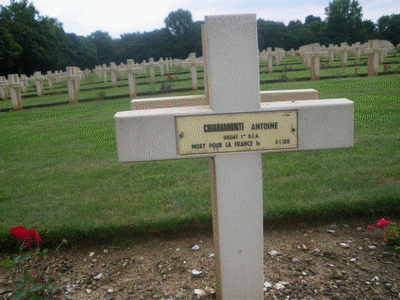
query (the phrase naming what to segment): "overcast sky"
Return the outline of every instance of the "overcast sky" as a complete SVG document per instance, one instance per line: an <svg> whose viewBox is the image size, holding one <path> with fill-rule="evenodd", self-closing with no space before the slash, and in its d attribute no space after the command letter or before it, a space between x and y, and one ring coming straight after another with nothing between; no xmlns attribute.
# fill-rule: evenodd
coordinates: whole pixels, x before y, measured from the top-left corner
<svg viewBox="0 0 400 300"><path fill-rule="evenodd" d="M86 36L97 30L107 32L114 38L118 38L124 33L151 31L165 27L164 20L169 13L180 8L188 10L192 13L194 21L204 21L205 15L211 15L245 13L256 13L257 17L265 20L280 21L287 25L289 21L294 20L304 21L306 16L311 15L318 16L325 20L324 9L333 1L325 0L253 0L249 1L239 0L133 0L113 0L109 1L89 0L34 0L28 2L33 4L42 16L56 17L63 25L64 30L69 33ZM400 0L357 0L362 7L363 20L369 19L375 22L383 15L400 14ZM0 0L0 4L6 6L10 5L10 0Z"/></svg>

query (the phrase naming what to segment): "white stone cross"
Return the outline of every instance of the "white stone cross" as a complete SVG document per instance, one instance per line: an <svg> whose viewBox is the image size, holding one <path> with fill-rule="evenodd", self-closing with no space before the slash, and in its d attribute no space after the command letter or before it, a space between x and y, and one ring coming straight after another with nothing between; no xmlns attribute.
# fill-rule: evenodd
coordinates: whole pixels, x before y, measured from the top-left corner
<svg viewBox="0 0 400 300"><path fill-rule="evenodd" d="M149 63L147 65L149 66L150 72L150 81L153 85L155 82L155 67L159 64L153 61L155 60L153 58L149 58Z"/></svg>
<svg viewBox="0 0 400 300"><path fill-rule="evenodd" d="M315 44L311 44L310 47L310 51L305 53L305 55L311 57L311 80L319 80L320 76L319 77L320 67L320 58L328 56L328 52L326 51L322 51L321 46L317 43Z"/></svg>
<svg viewBox="0 0 400 300"><path fill-rule="evenodd" d="M48 71L47 74L47 76L49 88L53 90L54 89L53 80L55 77L55 75L51 72L53 71Z"/></svg>
<svg viewBox="0 0 400 300"><path fill-rule="evenodd" d="M341 55L341 67L347 67L348 55L349 50L350 52L350 48L347 44L347 42L342 42L344 43L341 43L340 51Z"/></svg>
<svg viewBox="0 0 400 300"><path fill-rule="evenodd" d="M141 69L139 66L135 65L134 60L132 59L128 59L126 68L120 70L120 71L128 73L128 77L129 87L130 93L129 93L131 97L135 97L137 96L136 77L136 73L140 71Z"/></svg>
<svg viewBox="0 0 400 300"><path fill-rule="evenodd" d="M353 143L353 102L346 99L340 99L260 103L259 65L258 56L257 23L255 14L240 15L206 16L205 20L203 45L209 92L210 106L206 106L118 112L114 117L119 161L126 162L211 157L213 227L217 261L216 280L217 298L226 300L247 299L263 299L263 207L262 152L293 151L351 147Z"/></svg>
<svg viewBox="0 0 400 300"><path fill-rule="evenodd" d="M328 52L329 56L329 60L330 62L334 62L334 58L336 50L334 45L333 44L329 44Z"/></svg>
<svg viewBox="0 0 400 300"><path fill-rule="evenodd" d="M273 63L272 58L273 54L272 49L271 47L268 47L266 51L264 49L260 55L260 60L266 60L268 63L268 73L272 73L273 71Z"/></svg>
<svg viewBox="0 0 400 300"><path fill-rule="evenodd" d="M166 64L162 57L161 57L158 62L160 70L161 76L164 76L164 67Z"/></svg>
<svg viewBox="0 0 400 300"><path fill-rule="evenodd" d="M368 43L368 48L364 49L364 53L368 56L368 76L376 76L378 75L379 57L381 52L379 40L369 40Z"/></svg>
<svg viewBox="0 0 400 300"><path fill-rule="evenodd" d="M28 84L29 79L28 78L25 74L22 74L21 77L20 81L23 83L23 87L22 90L24 93L27 92Z"/></svg>
<svg viewBox="0 0 400 300"><path fill-rule="evenodd" d="M108 65L104 64L103 64L102 68L103 76L104 83L107 83L108 77L107 73L110 71L110 68L106 66Z"/></svg>
<svg viewBox="0 0 400 300"><path fill-rule="evenodd" d="M279 66L281 61L282 61L286 53L283 48L275 48L274 50L274 54L276 65L277 66Z"/></svg>
<svg viewBox="0 0 400 300"><path fill-rule="evenodd" d="M78 102L78 97L79 83L82 75L76 74L75 67L67 67L66 70L66 74L65 76L61 76L60 79L65 80L67 80L68 88L69 100L71 104L79 103Z"/></svg>
<svg viewBox="0 0 400 300"><path fill-rule="evenodd" d="M197 71L197 65L199 64L203 65L204 64L203 62L199 63L196 60L196 53L192 52L191 54L190 52L188 59L186 59L182 66L186 67L186 66L190 68L191 77L192 81L192 90L196 91L197 90L198 90Z"/></svg>
<svg viewBox="0 0 400 300"><path fill-rule="evenodd" d="M20 89L23 88L23 83L19 81L18 74L14 74L12 75L8 75L8 86L10 89L12 106L13 110L21 110L22 108L21 96Z"/></svg>
<svg viewBox="0 0 400 300"><path fill-rule="evenodd" d="M112 87L115 88L117 87L117 72L119 71L119 67L116 66L115 62L111 62L110 65L110 71L111 75Z"/></svg>
<svg viewBox="0 0 400 300"><path fill-rule="evenodd" d="M102 78L102 67L99 65L94 67L96 68L93 70L93 71L97 77L101 80Z"/></svg>
<svg viewBox="0 0 400 300"><path fill-rule="evenodd" d="M352 45L350 48L352 52L353 52L355 56L358 61L360 60L361 50L362 52L362 47L360 42L357 42L353 44Z"/></svg>
<svg viewBox="0 0 400 300"><path fill-rule="evenodd" d="M47 80L44 78L46 77L42 75L40 71L38 71L34 73L34 83L35 83L38 95L38 97L40 97L44 95L43 82L43 81Z"/></svg>
<svg viewBox="0 0 400 300"><path fill-rule="evenodd" d="M0 76L0 95L1 99L5 101L8 100L8 96L7 91L8 83L4 76Z"/></svg>

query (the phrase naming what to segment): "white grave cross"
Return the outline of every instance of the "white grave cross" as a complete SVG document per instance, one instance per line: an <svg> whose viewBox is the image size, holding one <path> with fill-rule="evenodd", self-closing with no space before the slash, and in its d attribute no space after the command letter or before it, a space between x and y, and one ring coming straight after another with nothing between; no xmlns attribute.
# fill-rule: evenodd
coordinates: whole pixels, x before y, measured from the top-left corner
<svg viewBox="0 0 400 300"><path fill-rule="evenodd" d="M204 28L205 64L208 80L210 106L160 109L119 112L114 116L115 122L119 162L124 162L211 157L212 196L214 243L217 261L217 275L216 290L218 299L263 299L263 197L262 174L262 153L274 151L292 151L351 147L353 143L353 102L346 99L314 100L294 102L280 102L260 103L259 71L256 14L240 15L206 16Z"/></svg>
<svg viewBox="0 0 400 300"><path fill-rule="evenodd" d="M21 110L22 108L21 96L20 89L23 88L23 83L19 81L18 74L11 74L13 75L8 75L8 86L10 89L11 95L11 99L13 110Z"/></svg>
<svg viewBox="0 0 400 300"><path fill-rule="evenodd" d="M75 67L67 67L66 70L66 75L61 77L62 80L67 80L68 87L68 91L70 104L74 104L78 103L78 91L79 90L78 85L79 81L80 83L81 75L74 74L76 73Z"/></svg>
<svg viewBox="0 0 400 300"><path fill-rule="evenodd" d="M40 71L34 73L34 80L37 90L38 96L40 97L44 95L43 82L45 80L45 76L42 75Z"/></svg>

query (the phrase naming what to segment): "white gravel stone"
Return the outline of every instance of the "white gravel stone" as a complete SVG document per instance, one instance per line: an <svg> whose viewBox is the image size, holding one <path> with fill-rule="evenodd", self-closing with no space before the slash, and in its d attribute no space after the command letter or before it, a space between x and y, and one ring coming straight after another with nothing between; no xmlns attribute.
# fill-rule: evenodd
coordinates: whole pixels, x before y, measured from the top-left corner
<svg viewBox="0 0 400 300"><path fill-rule="evenodd" d="M271 256L272 257L274 257L280 255L277 251L273 250L272 250L268 252Z"/></svg>
<svg viewBox="0 0 400 300"><path fill-rule="evenodd" d="M104 277L103 276L103 275L104 274L100 273L98 275L94 277L95 280L99 280Z"/></svg>
<svg viewBox="0 0 400 300"><path fill-rule="evenodd" d="M269 282L264 282L264 289L263 287L264 291L268 291L266 290L272 288L272 284Z"/></svg>
<svg viewBox="0 0 400 300"><path fill-rule="evenodd" d="M284 285L280 283L276 283L274 286L275 289L280 290L282 290L286 287Z"/></svg>
<svg viewBox="0 0 400 300"><path fill-rule="evenodd" d="M195 246L191 247L192 250L197 251L201 248L197 245L193 245Z"/></svg>
<svg viewBox="0 0 400 300"><path fill-rule="evenodd" d="M202 271L197 270L193 270L192 269L191 274L193 277L198 277L202 275Z"/></svg>
<svg viewBox="0 0 400 300"><path fill-rule="evenodd" d="M199 289L195 289L194 292L194 294L201 296L206 296L206 292L203 290Z"/></svg>

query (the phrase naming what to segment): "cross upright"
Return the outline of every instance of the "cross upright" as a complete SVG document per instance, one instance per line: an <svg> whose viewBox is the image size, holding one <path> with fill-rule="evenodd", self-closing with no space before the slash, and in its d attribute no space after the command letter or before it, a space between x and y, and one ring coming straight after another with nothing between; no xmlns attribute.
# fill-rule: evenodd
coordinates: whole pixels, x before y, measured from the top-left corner
<svg viewBox="0 0 400 300"><path fill-rule="evenodd" d="M8 86L10 89L12 105L13 110L21 110L22 108L21 96L20 89L23 88L23 83L19 81L18 74L11 74L13 75L8 75Z"/></svg>
<svg viewBox="0 0 400 300"><path fill-rule="evenodd" d="M351 147L353 143L353 102L346 99L292 101L260 103L259 69L256 14L244 14L240 15L205 16L203 45L208 85L209 106L186 107L119 112L114 115L119 162L126 162L210 157L211 184L214 246L216 250L216 284L217 298L226 300L253 299L263 299L263 204L262 153Z"/></svg>
<svg viewBox="0 0 400 300"><path fill-rule="evenodd" d="M161 76L164 76L164 67L166 64L162 57L161 56L158 62L160 70Z"/></svg>
<svg viewBox="0 0 400 300"><path fill-rule="evenodd" d="M115 88L117 87L117 72L119 71L119 67L116 66L115 62L111 62L110 65L110 71L111 75L112 87Z"/></svg>
<svg viewBox="0 0 400 300"><path fill-rule="evenodd" d="M133 59L129 59L128 58L126 67L122 69L120 69L121 72L128 73L128 78L130 95L131 97L135 97L137 96L136 77L136 73L140 71L141 68L135 65L134 61Z"/></svg>
<svg viewBox="0 0 400 300"><path fill-rule="evenodd" d="M265 50L261 53L260 58L260 59L265 60L267 60L268 64L268 73L272 73L273 71L273 63L272 58L273 54L271 46L270 48L269 46L265 52Z"/></svg>
<svg viewBox="0 0 400 300"><path fill-rule="evenodd" d="M348 52L350 49L350 48L347 44L347 42L342 42L344 43L341 43L340 51L341 55L341 67L346 67L347 65L348 56Z"/></svg>
<svg viewBox="0 0 400 300"><path fill-rule="evenodd" d="M368 48L364 49L364 53L368 56L368 76L376 76L378 75L379 57L381 50L379 46L379 40L369 40L368 43Z"/></svg>
<svg viewBox="0 0 400 300"><path fill-rule="evenodd" d="M40 97L44 95L43 82L45 79L45 77L40 73L42 72L38 71L34 73L34 80L37 90L38 96Z"/></svg>
<svg viewBox="0 0 400 300"><path fill-rule="evenodd" d="M319 77L320 67L320 58L323 57L328 56L328 52L324 51L322 51L321 46L317 43L310 45L310 52L306 52L306 54L304 55L311 57L311 80L319 80L320 76Z"/></svg>
<svg viewBox="0 0 400 300"><path fill-rule="evenodd" d="M79 87L78 89L78 84L81 78L81 75L77 74L76 73L75 67L67 67L66 70L66 74L65 76L61 76L60 79L65 80L67 80L68 87L68 91L70 104L74 104L78 103L78 93Z"/></svg>
<svg viewBox="0 0 400 300"><path fill-rule="evenodd" d="M104 64L103 64L102 68L104 83L107 83L108 77L107 73L110 71L110 68L106 66L108 65Z"/></svg>
<svg viewBox="0 0 400 300"><path fill-rule="evenodd" d="M0 96L3 101L8 100L7 87L8 89L8 83L4 76L0 76Z"/></svg>
<svg viewBox="0 0 400 300"><path fill-rule="evenodd" d="M188 66L190 69L191 76L192 80L192 90L198 90L197 73L197 67L196 54L197 53L193 52L189 54L189 56L182 65L184 66Z"/></svg>
<svg viewBox="0 0 400 300"><path fill-rule="evenodd" d="M159 64L155 62L153 58L149 58L149 63L147 65L149 66L150 70L150 81L151 83L155 83L155 67Z"/></svg>

